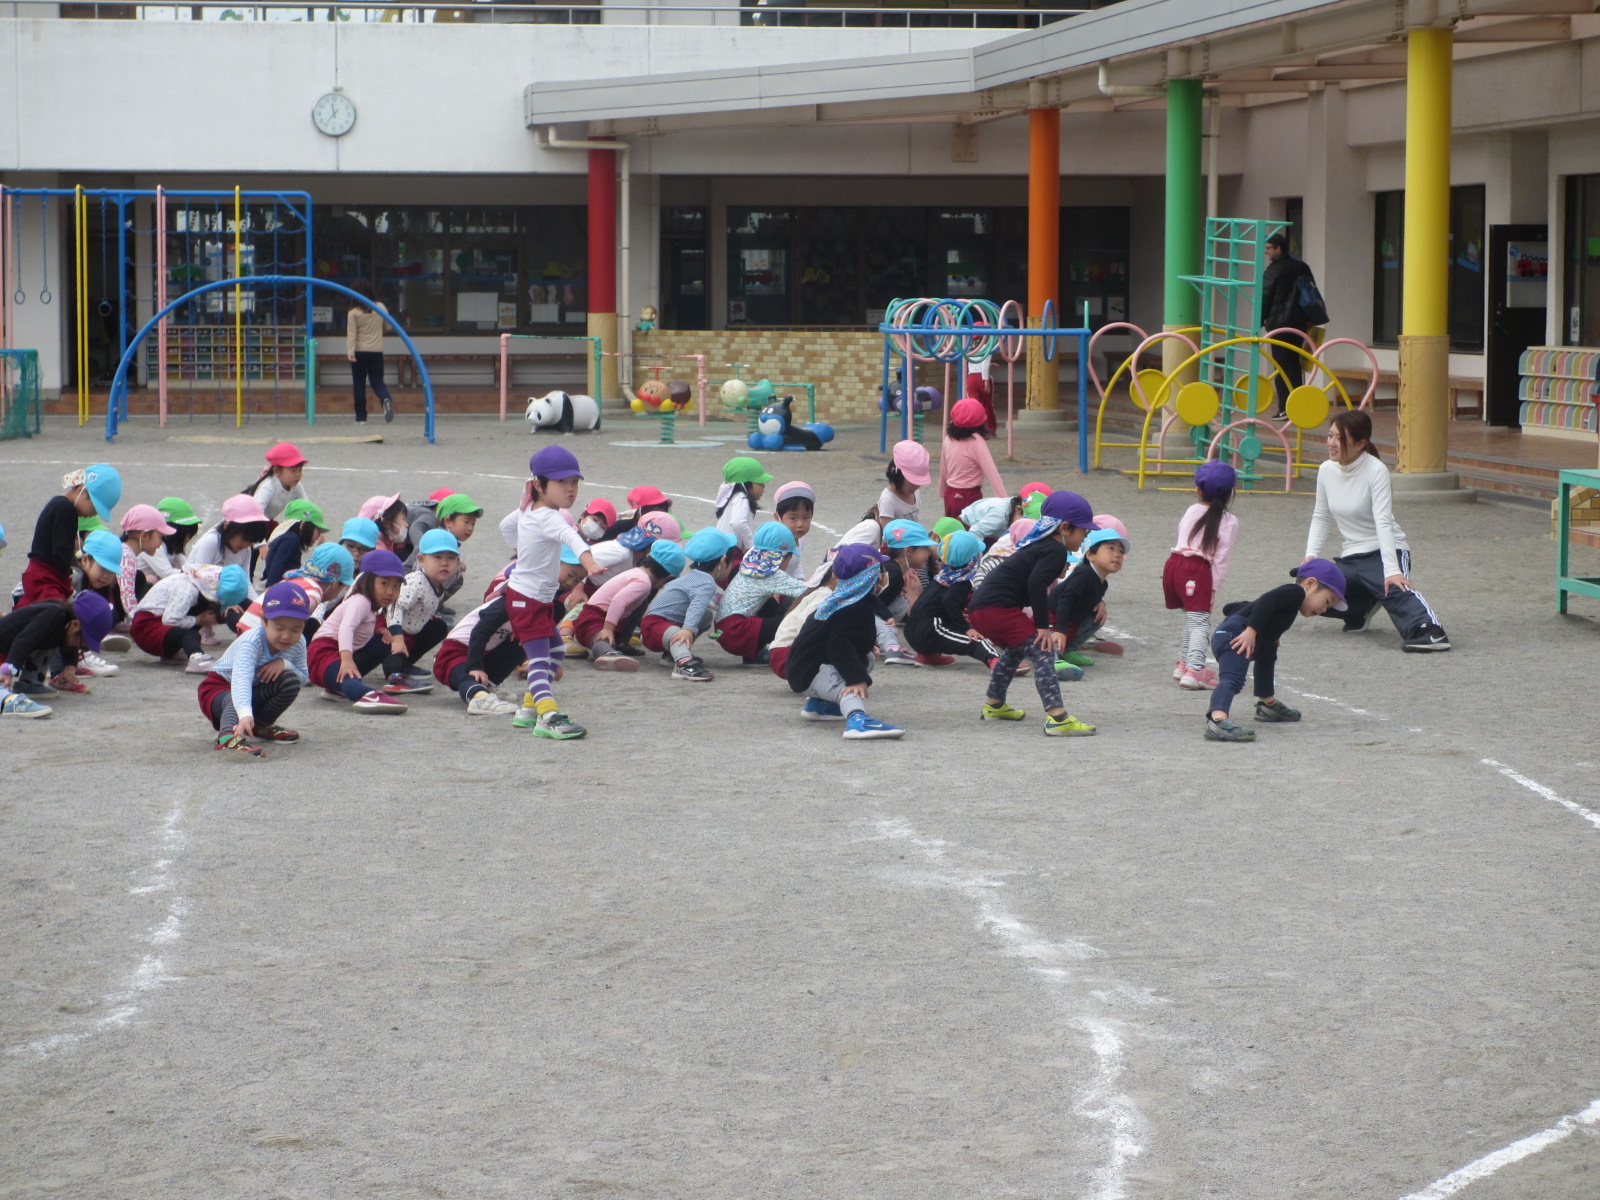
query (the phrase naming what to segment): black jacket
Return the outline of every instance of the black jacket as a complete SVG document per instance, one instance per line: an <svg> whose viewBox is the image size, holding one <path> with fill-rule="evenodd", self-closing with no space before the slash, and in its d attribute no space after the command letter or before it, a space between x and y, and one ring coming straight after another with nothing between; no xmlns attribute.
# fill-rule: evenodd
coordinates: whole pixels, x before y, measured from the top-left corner
<svg viewBox="0 0 1600 1200"><path fill-rule="evenodd" d="M66 628L76 617L74 610L67 603L51 600L16 608L0 619L0 658L21 670L43 667L53 652L60 651L66 663L75 665L79 658L78 651L66 645Z"/></svg>
<svg viewBox="0 0 1600 1200"><path fill-rule="evenodd" d="M1067 550L1061 542L1052 537L1044 537L1013 553L989 571L969 602L969 611L984 607L1031 608L1034 625L1041 630L1050 625L1049 588L1060 576L1066 565Z"/></svg>
<svg viewBox="0 0 1600 1200"><path fill-rule="evenodd" d="M843 678L846 685L871 684L870 665L876 637L874 597L869 593L836 611L827 620L820 620L814 615L808 617L791 648L786 667L787 680L793 692L802 693L808 690L822 665L831 665Z"/></svg>
<svg viewBox="0 0 1600 1200"><path fill-rule="evenodd" d="M1108 591L1108 581L1100 576L1086 560L1078 564L1065 580L1052 590L1050 598L1055 630L1072 635L1093 618L1094 611Z"/></svg>
<svg viewBox="0 0 1600 1200"><path fill-rule="evenodd" d="M1285 251L1268 265L1262 279L1262 318L1264 331L1287 327L1305 331L1310 326L1299 306L1297 296L1297 280L1310 273L1306 264Z"/></svg>
<svg viewBox="0 0 1600 1200"><path fill-rule="evenodd" d="M936 620L953 633L965 633L971 628L965 614L973 589L969 579L946 587L934 582L927 585L907 616L903 630L907 646L925 653L938 651L934 633L934 624Z"/></svg>
<svg viewBox="0 0 1600 1200"><path fill-rule="evenodd" d="M70 575L78 556L78 514L74 504L63 495L56 495L47 502L37 520L32 545L28 556L55 568L63 575Z"/></svg>

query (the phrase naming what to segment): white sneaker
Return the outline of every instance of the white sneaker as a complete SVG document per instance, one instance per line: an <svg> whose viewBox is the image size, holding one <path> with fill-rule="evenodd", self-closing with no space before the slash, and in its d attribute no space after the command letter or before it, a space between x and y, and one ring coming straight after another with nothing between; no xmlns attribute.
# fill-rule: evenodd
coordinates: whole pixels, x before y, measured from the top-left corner
<svg viewBox="0 0 1600 1200"><path fill-rule="evenodd" d="M468 701L466 710L468 715L504 716L516 714L520 705L507 702L491 692L478 692Z"/></svg>
<svg viewBox="0 0 1600 1200"><path fill-rule="evenodd" d="M123 634L113 633L102 638L102 650L106 652L125 652L129 651L134 647L131 638Z"/></svg>
<svg viewBox="0 0 1600 1200"><path fill-rule="evenodd" d="M98 654L85 650L80 656L78 668L78 673L98 677L108 677L117 675L119 671L119 666L110 663Z"/></svg>
<svg viewBox="0 0 1600 1200"><path fill-rule="evenodd" d="M215 667L215 661L211 656L198 652L189 656L184 669L187 674L207 674L213 671Z"/></svg>
<svg viewBox="0 0 1600 1200"><path fill-rule="evenodd" d="M895 665L916 667L920 665L917 661L914 653L904 647L897 646L884 653L883 660L884 665Z"/></svg>

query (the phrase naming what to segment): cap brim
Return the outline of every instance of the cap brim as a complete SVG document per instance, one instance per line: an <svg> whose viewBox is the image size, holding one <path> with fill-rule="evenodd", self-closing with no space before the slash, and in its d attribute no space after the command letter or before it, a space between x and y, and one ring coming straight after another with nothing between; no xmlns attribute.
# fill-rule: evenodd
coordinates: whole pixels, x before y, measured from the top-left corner
<svg viewBox="0 0 1600 1200"><path fill-rule="evenodd" d="M570 478L576 478L580 479L584 478L580 471L572 470L559 470L545 474L545 478L553 481L562 480Z"/></svg>

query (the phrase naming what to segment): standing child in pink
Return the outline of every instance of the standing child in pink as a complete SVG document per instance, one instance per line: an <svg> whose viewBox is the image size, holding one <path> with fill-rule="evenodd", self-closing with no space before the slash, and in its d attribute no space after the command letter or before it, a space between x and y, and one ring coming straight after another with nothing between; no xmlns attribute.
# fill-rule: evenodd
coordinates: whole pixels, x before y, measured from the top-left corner
<svg viewBox="0 0 1600 1200"><path fill-rule="evenodd" d="M946 517L959 518L962 511L982 498L984 481L988 482L998 498L1010 495L999 473L987 445L985 430L987 418L982 405L975 399L966 398L957 402L950 411L950 421L943 440L940 465L941 489Z"/></svg>
<svg viewBox="0 0 1600 1200"><path fill-rule="evenodd" d="M1185 690L1205 690L1215 687L1215 674L1205 668L1214 599L1225 579L1238 529L1238 518L1227 510L1233 497L1237 476L1233 467L1216 459L1202 464L1195 472L1197 502L1189 506L1180 521L1177 542L1162 571L1166 608L1184 610L1185 626L1173 677Z"/></svg>

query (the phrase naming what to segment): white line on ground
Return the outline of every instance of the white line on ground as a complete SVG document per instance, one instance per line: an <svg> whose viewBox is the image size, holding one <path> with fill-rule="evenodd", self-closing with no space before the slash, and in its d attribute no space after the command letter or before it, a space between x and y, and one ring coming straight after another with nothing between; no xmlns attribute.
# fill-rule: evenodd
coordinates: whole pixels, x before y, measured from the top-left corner
<svg viewBox="0 0 1600 1200"><path fill-rule="evenodd" d="M1083 996L1071 988L1073 973L1064 965L1100 956L1102 952L1089 944L1073 940L1052 941L1008 911L995 895L1006 884L992 872L963 873L945 857L952 843L922 836L902 818L875 821L872 839L909 843L929 863L950 872L918 879L957 891L976 904L978 927L993 936L1007 956L1027 960L1031 972L1043 979L1054 1001L1065 1008L1072 1002L1079 1010L1073 1023L1088 1036L1095 1063L1093 1076L1076 1090L1073 1112L1103 1125L1107 1134L1103 1162L1093 1170L1087 1200L1120 1200L1125 1196L1129 1164L1143 1153L1147 1122L1132 1097L1118 1087L1126 1065L1122 1023L1112 1016L1092 1010L1095 999L1104 1004L1106 996L1137 997L1140 1004L1166 1003L1165 999L1119 984Z"/></svg>
<svg viewBox="0 0 1600 1200"><path fill-rule="evenodd" d="M1484 1156L1435 1181L1419 1191L1407 1194L1400 1200L1442 1200L1510 1165L1563 1141L1579 1128L1600 1125L1600 1098L1580 1112L1563 1116L1552 1126Z"/></svg>
<svg viewBox="0 0 1600 1200"><path fill-rule="evenodd" d="M1558 804L1581 817L1600 830L1600 813L1563 798L1547 787L1492 759L1485 758L1480 760L1481 764L1492 768L1502 775L1537 795Z"/></svg>
<svg viewBox="0 0 1600 1200"><path fill-rule="evenodd" d="M99 1034L126 1025L138 1013L145 997L176 978L167 974L160 948L172 946L182 938L189 906L186 899L179 894L170 900L165 917L139 939L156 948L145 954L120 989L103 997L101 1002L112 1010L85 1028L8 1047L9 1055L32 1054L44 1058L59 1050L85 1042ZM187 846L188 835L184 827L185 809L183 798L178 798L164 821L158 837L158 856L145 881L130 888L129 895L139 896L174 890L172 867Z"/></svg>

